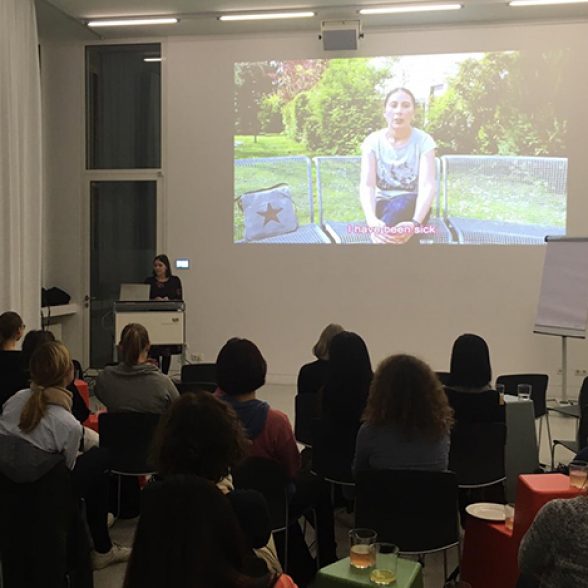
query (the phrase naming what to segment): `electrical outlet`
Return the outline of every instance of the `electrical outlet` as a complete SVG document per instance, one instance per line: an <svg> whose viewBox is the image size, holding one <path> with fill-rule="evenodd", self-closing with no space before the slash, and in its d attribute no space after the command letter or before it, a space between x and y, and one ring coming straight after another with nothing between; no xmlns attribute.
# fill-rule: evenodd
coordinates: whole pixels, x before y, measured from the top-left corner
<svg viewBox="0 0 588 588"><path fill-rule="evenodd" d="M558 368L557 373L557 375L563 375L563 371L562 368Z"/></svg>
<svg viewBox="0 0 588 588"><path fill-rule="evenodd" d="M576 369L574 373L575 373L576 376L580 376L584 377L588 375L588 370L584 369Z"/></svg>
<svg viewBox="0 0 588 588"><path fill-rule="evenodd" d="M191 361L196 362L202 362L204 359L204 357L202 353L196 352L191 354Z"/></svg>

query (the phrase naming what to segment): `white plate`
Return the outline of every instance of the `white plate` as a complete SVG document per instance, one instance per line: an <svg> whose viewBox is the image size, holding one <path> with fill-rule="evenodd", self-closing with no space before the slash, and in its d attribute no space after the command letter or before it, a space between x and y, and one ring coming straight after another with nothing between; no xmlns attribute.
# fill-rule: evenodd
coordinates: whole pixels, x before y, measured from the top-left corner
<svg viewBox="0 0 588 588"><path fill-rule="evenodd" d="M465 511L469 514L480 519L492 521L505 521L505 516L504 505L492 503L475 503L467 506Z"/></svg>

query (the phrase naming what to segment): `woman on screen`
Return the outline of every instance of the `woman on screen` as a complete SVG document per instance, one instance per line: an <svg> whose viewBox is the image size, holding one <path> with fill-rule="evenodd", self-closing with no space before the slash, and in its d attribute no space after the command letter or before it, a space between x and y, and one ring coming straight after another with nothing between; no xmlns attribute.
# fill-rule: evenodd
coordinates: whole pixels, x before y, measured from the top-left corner
<svg viewBox="0 0 588 588"><path fill-rule="evenodd" d="M405 88L396 88L388 93L384 102L384 114L387 124L386 128L371 133L362 143L362 152L360 186L360 199L373 242L402 244L408 241L428 220L436 189L435 142L431 136L419 129L411 127L417 109L414 94Z"/></svg>
<svg viewBox="0 0 588 588"><path fill-rule="evenodd" d="M155 301L178 300L183 300L182 284L179 277L172 275L171 268L168 256L164 254L160 254L155 257L153 261L153 275L146 278L144 282L150 285L150 299ZM178 345L155 345L151 347L150 356L159 362L161 370L164 374L168 374L171 361L171 354L182 354L182 347Z"/></svg>

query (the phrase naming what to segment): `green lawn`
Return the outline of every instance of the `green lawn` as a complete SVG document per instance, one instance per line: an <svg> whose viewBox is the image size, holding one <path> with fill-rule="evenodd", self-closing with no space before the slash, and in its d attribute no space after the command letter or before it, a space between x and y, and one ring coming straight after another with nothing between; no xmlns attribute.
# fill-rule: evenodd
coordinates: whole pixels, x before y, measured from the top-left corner
<svg viewBox="0 0 588 588"><path fill-rule="evenodd" d="M533 173L501 174L472 169L464 171L452 170L447 184L449 216L527 224L548 225L565 228L566 194L556 194L555 189ZM235 166L235 198L247 191L261 190L279 183L288 183L297 211L299 224L310 223L309 184L306 160L275 161ZM324 219L348 222L363 220L363 215L359 200L359 156L340 160L328 158L320 164ZM247 159L257 157L278 157L288 155L306 155L302 146L281 135L266 135L257 137L257 143L249 136L235 136L235 159ZM319 217L316 181L316 164L311 162L311 189L314 201L314 221L318 222ZM235 240L243 237L243 216L236 199L234 210Z"/></svg>

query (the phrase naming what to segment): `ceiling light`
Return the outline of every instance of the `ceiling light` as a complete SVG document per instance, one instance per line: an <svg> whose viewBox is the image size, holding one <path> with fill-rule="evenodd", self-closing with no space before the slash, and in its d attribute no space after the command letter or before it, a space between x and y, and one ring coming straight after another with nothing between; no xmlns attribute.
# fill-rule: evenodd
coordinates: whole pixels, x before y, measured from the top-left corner
<svg viewBox="0 0 588 588"><path fill-rule="evenodd" d="M147 63L158 62L162 62L164 58L160 57L147 57L149 58L144 58L143 61Z"/></svg>
<svg viewBox="0 0 588 588"><path fill-rule="evenodd" d="M361 9L357 12L362 15L371 15L394 14L402 13L423 12L444 11L461 9L464 5L457 3L428 4L424 3L417 3L413 4L400 4L388 6Z"/></svg>
<svg viewBox="0 0 588 588"><path fill-rule="evenodd" d="M508 3L511 7L539 6L555 5L566 4L573 4L584 3L588 2L588 0L513 0Z"/></svg>
<svg viewBox="0 0 588 588"><path fill-rule="evenodd" d="M96 28L97 27L124 26L141 26L150 25L171 24L175 24L179 22L179 18L135 18L131 19L106 19L89 21L87 24L88 27Z"/></svg>
<svg viewBox="0 0 588 588"><path fill-rule="evenodd" d="M221 21L242 21L265 20L281 19L304 18L314 17L315 13L311 11L300 11L296 12L256 13L228 14L217 17Z"/></svg>

